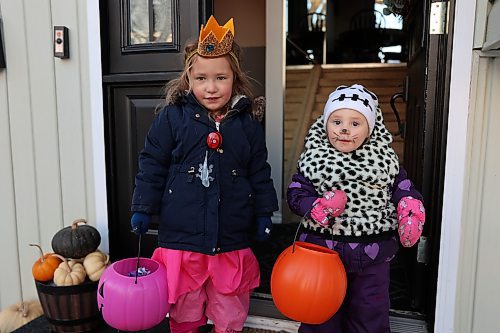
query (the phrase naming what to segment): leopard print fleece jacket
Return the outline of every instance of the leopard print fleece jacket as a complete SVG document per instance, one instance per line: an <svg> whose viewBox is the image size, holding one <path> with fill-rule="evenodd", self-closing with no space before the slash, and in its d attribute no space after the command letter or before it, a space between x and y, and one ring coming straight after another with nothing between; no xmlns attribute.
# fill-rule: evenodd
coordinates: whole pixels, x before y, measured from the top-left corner
<svg viewBox="0 0 500 333"><path fill-rule="evenodd" d="M311 126L305 140L305 148L298 161L298 171L308 179L321 197L327 190L338 189L343 190L347 196L347 203L344 212L334 220L330 228L323 228L313 220L305 217L302 223L305 228L312 231L335 236L347 236L354 237L373 236L397 229L397 222L394 204L391 200L391 187L399 170L399 164L397 155L391 147L392 136L383 123L382 112L378 107L374 131L368 140L361 146L353 152L343 153L335 149L328 140L324 127L323 116L319 117Z"/></svg>

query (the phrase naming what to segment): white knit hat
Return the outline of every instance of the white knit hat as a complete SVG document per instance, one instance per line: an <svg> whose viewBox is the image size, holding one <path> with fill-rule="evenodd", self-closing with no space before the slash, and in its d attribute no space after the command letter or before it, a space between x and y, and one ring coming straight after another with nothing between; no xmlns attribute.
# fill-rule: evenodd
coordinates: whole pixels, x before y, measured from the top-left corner
<svg viewBox="0 0 500 333"><path fill-rule="evenodd" d="M355 84L351 86L340 86L330 94L327 102L324 108L323 114L324 118L324 125L326 130L327 120L334 111L341 109L352 109L363 114L367 121L371 135L375 125L376 114L378 106L378 99L376 95L363 86L358 84Z"/></svg>

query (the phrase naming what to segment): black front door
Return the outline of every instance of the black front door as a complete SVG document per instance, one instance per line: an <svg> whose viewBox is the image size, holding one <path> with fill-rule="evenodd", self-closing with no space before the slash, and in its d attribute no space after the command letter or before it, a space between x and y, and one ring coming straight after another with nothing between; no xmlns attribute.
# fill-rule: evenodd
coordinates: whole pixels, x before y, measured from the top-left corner
<svg viewBox="0 0 500 333"><path fill-rule="evenodd" d="M407 104L405 150L404 162L409 175L423 195L426 209L426 222L422 237L417 247L403 250L401 254L406 264L413 310L424 314L433 328L436 297L443 190L448 112L449 86L451 63L452 31L436 23L429 17L436 17L441 12L450 13L450 17L443 17L441 22L448 22L449 29L453 26L454 1L445 1L428 0L415 2L415 11L424 15L411 15L408 29L410 33L407 87Z"/></svg>
<svg viewBox="0 0 500 333"><path fill-rule="evenodd" d="M106 152L110 253L112 260L136 256L138 252L138 237L130 231L130 203L137 166L138 154L143 147L145 137L157 109L161 107L164 84L179 74L183 67L181 54L186 41L198 35L201 23L206 21L212 11L212 1L192 0L108 0L100 2L102 49L104 105L104 113L106 137ZM154 219L149 232L142 237L141 256L149 257L157 244L157 224Z"/></svg>

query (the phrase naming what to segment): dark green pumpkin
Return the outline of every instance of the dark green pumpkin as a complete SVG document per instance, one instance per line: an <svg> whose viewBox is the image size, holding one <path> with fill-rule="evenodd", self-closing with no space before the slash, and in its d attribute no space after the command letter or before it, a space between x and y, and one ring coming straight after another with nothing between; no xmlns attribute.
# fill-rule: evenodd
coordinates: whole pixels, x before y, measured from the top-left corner
<svg viewBox="0 0 500 333"><path fill-rule="evenodd" d="M101 243L101 237L97 229L87 224L87 220L81 219L77 220L73 221L72 225L59 230L52 239L52 248L54 252L64 257L77 259L85 257L88 254L95 251ZM79 225L79 223L84 223L83 225Z"/></svg>

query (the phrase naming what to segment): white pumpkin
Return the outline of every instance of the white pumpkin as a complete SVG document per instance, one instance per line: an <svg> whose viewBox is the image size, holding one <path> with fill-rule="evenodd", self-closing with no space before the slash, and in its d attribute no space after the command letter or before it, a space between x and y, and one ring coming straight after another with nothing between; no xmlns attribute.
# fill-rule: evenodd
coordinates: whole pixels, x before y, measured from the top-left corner
<svg viewBox="0 0 500 333"><path fill-rule="evenodd" d="M88 276L91 281L98 281L105 269L109 264L109 255L104 253L100 251L96 251L89 254L85 257L83 261L83 265Z"/></svg>
<svg viewBox="0 0 500 333"><path fill-rule="evenodd" d="M39 301L34 300L32 301L24 302L20 302L12 305L0 312L0 333L8 333L12 332L31 321L37 318L43 314L43 310Z"/></svg>
<svg viewBox="0 0 500 333"><path fill-rule="evenodd" d="M69 286L81 284L85 281L86 273L84 268L82 264L74 259L69 261L65 258L59 255L55 254L56 256L60 257L63 261L55 271L53 281L56 286Z"/></svg>

